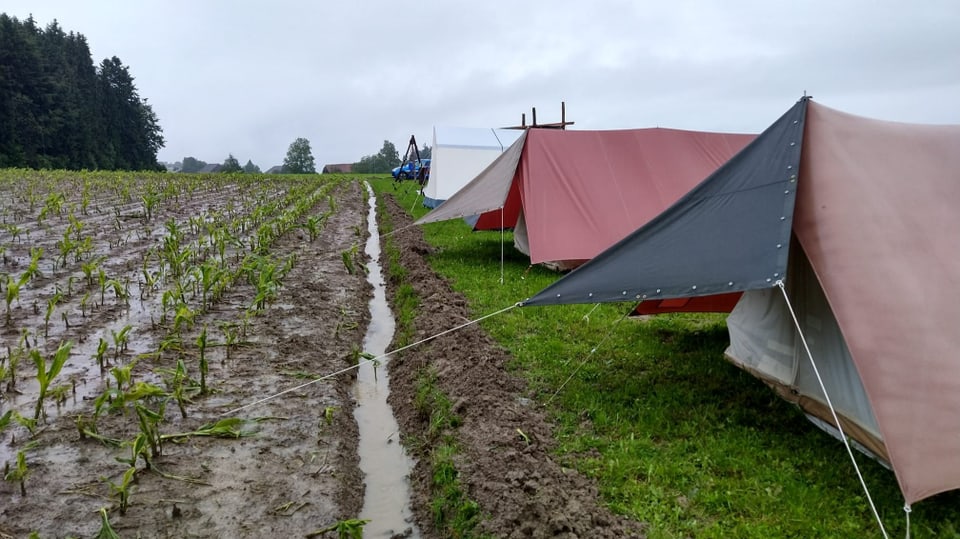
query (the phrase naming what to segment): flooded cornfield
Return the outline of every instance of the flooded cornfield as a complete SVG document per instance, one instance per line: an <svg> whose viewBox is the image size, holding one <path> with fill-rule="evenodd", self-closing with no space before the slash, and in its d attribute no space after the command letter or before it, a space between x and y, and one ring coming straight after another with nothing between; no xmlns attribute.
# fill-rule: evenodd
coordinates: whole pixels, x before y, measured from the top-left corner
<svg viewBox="0 0 960 539"><path fill-rule="evenodd" d="M364 490L357 451L357 426L352 415L354 372L303 384L357 363L361 357L371 291L364 272L367 192L356 180L324 176L190 175L5 171L0 182L0 295L4 300L0 330L0 461L7 465L0 515L0 536L92 536L109 526L121 536L285 536L351 524L360 512ZM299 384L303 388L260 402Z"/></svg>

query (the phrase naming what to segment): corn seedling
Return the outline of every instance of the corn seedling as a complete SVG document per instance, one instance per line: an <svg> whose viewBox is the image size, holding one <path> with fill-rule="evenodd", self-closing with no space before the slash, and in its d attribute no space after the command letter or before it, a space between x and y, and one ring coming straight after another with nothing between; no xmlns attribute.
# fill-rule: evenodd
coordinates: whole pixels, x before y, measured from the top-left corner
<svg viewBox="0 0 960 539"><path fill-rule="evenodd" d="M208 370L208 366L205 353L207 344L207 329L205 325L196 341L199 349L200 390L202 395L207 393L206 381L206 377Z"/></svg>
<svg viewBox="0 0 960 539"><path fill-rule="evenodd" d="M31 436L35 434L37 426L37 421L31 418L20 415L17 411L13 410L11 416L13 420L19 425L24 428L29 432Z"/></svg>
<svg viewBox="0 0 960 539"><path fill-rule="evenodd" d="M21 496L26 496L25 480L29 474L29 470L25 458L25 451L18 451L17 456L16 464L14 467L10 467L9 462L5 463L4 478L6 481L19 483L21 494Z"/></svg>
<svg viewBox="0 0 960 539"><path fill-rule="evenodd" d="M135 467L138 460L141 458L145 461L147 470L151 468L150 458L146 436L141 432L131 441L123 443L130 448L130 458L119 457L115 457L116 461L126 464L131 467Z"/></svg>
<svg viewBox="0 0 960 539"><path fill-rule="evenodd" d="M94 276L98 274L99 267L104 257L99 257L86 262L82 262L80 266L83 273L87 281L87 285L92 287L94 284Z"/></svg>
<svg viewBox="0 0 960 539"><path fill-rule="evenodd" d="M20 276L19 284L22 286L26 284L31 280L43 276L39 269L39 261L43 253L43 249L38 247L30 249L31 256L31 260L26 271Z"/></svg>
<svg viewBox="0 0 960 539"><path fill-rule="evenodd" d="M151 468L151 459L154 459L162 455L162 440L159 429L159 425L163 420L162 412L158 412L151 410L136 402L134 406L138 417L138 423L141 433L149 446L150 454L149 452L150 459L144 458L148 469Z"/></svg>
<svg viewBox="0 0 960 539"><path fill-rule="evenodd" d="M5 295L6 307L6 317L5 325L10 327L12 320L12 312L11 310L13 301L19 299L20 289L21 285L19 281L8 275L7 279Z"/></svg>
<svg viewBox="0 0 960 539"><path fill-rule="evenodd" d="M196 313L189 308L186 304L180 304L177 308L174 316L173 327L173 331L177 336L181 335L183 329L188 329L193 327L194 319Z"/></svg>
<svg viewBox="0 0 960 539"><path fill-rule="evenodd" d="M128 284L122 283L115 279L111 279L102 284L101 297L101 302L103 302L103 289L108 288L112 289L118 302L123 301L125 305L129 305L129 295Z"/></svg>
<svg viewBox="0 0 960 539"><path fill-rule="evenodd" d="M50 299L48 299L47 306L45 313L44 320L44 335L45 339L48 336L49 322L53 312L59 302L63 297L62 293L58 289Z"/></svg>
<svg viewBox="0 0 960 539"><path fill-rule="evenodd" d="M131 486L134 481L137 470L134 466L130 466L122 476L119 484L107 481L112 493L117 496L118 506L121 515L125 513L129 503L129 498L131 491Z"/></svg>
<svg viewBox="0 0 960 539"><path fill-rule="evenodd" d="M105 369L105 360L104 356L108 348L108 342L101 337L99 340L99 342L95 356L99 367L100 367L101 371Z"/></svg>
<svg viewBox="0 0 960 539"><path fill-rule="evenodd" d="M175 434L169 434L160 436L164 440L174 440L196 436L205 437L230 438L237 438L254 435L258 429L251 427L256 424L254 421L237 418L226 418L211 424L204 425L194 431Z"/></svg>
<svg viewBox="0 0 960 539"><path fill-rule="evenodd" d="M72 342L61 343L61 344L52 356L49 368L47 366L46 361L36 348L30 352L37 369L37 378L39 385L39 391L34 420L40 419L41 415L45 415L43 407L43 402L51 382L59 373L68 358Z"/></svg>
<svg viewBox="0 0 960 539"><path fill-rule="evenodd" d="M186 403L190 401L190 397L188 393L196 392L197 383L189 378L185 365L182 359L178 359L176 369L172 370L160 370L161 373L169 374L170 378L165 378L165 383L169 391L169 395L176 401L179 409L183 418L187 418Z"/></svg>
<svg viewBox="0 0 960 539"><path fill-rule="evenodd" d="M115 357L114 355L115 362L119 362L119 357L121 353L127 351L129 339L129 333L132 329L132 325L126 325L118 332L111 329L112 338L114 342L115 352Z"/></svg>
<svg viewBox="0 0 960 539"><path fill-rule="evenodd" d="M101 528L95 538L96 539L120 539L120 537L112 527L109 521L109 517L107 512L107 508L100 508Z"/></svg>
<svg viewBox="0 0 960 539"><path fill-rule="evenodd" d="M348 249L341 252L342 260L347 271L352 276L355 272L355 268L353 262L353 255L352 250ZM352 248L355 249L356 245Z"/></svg>
<svg viewBox="0 0 960 539"><path fill-rule="evenodd" d="M307 231L311 242L313 242L318 236L325 220L325 216L311 216L300 226Z"/></svg>
<svg viewBox="0 0 960 539"><path fill-rule="evenodd" d="M238 344L239 330L237 324L233 323L221 323L219 327L223 333L225 349L226 359L230 360L231 349Z"/></svg>
<svg viewBox="0 0 960 539"><path fill-rule="evenodd" d="M334 419L334 415L338 407L332 406L327 406L324 410L324 418L327 425L332 425Z"/></svg>

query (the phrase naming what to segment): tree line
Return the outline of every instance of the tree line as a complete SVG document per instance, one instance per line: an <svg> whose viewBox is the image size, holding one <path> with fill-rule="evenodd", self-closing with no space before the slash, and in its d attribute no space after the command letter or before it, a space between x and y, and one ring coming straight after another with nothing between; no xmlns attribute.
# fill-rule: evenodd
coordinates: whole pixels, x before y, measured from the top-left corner
<svg viewBox="0 0 960 539"><path fill-rule="evenodd" d="M388 140L384 140L381 150L376 154L362 157L360 161L352 164L352 172L359 173L389 173L394 168L401 164L401 158L394 144ZM421 159L426 159L431 158L432 151L431 147L424 144L423 148L419 149L419 155Z"/></svg>
<svg viewBox="0 0 960 539"><path fill-rule="evenodd" d="M131 170L158 169L157 153L164 144L161 127L147 99L139 96L129 69L115 56L94 65L86 37L76 32L65 33L55 20L44 29L39 28L31 16L22 21L0 12L0 167Z"/></svg>

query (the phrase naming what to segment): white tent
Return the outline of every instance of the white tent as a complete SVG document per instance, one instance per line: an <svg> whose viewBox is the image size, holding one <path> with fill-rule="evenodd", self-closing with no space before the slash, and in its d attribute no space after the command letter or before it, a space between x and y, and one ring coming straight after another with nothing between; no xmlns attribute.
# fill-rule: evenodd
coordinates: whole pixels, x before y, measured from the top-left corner
<svg viewBox="0 0 960 539"><path fill-rule="evenodd" d="M434 127L430 176L424 191L424 205L431 208L435 207L458 191L482 171L509 146L521 136L524 130L484 128L443 127Z"/></svg>

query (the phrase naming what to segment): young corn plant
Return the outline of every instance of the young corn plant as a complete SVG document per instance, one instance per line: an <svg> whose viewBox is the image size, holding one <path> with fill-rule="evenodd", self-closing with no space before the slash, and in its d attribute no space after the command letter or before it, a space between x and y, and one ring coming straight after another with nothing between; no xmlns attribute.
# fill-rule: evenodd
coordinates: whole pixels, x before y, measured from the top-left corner
<svg viewBox="0 0 960 539"><path fill-rule="evenodd" d="M162 455L163 441L160 432L159 426L163 419L162 411L158 412L150 409L144 406L139 402L135 402L134 406L138 417L138 424L140 429L140 433L145 440L149 448L149 458L144 457L148 470L152 467L151 462Z"/></svg>
<svg viewBox="0 0 960 539"><path fill-rule="evenodd" d="M19 483L21 494L24 498L27 495L25 485L26 478L29 474L29 469L26 463L24 451L18 451L15 466L11 468L9 462L5 463L4 475L4 479L12 483Z"/></svg>
<svg viewBox="0 0 960 539"><path fill-rule="evenodd" d="M98 533L95 537L95 539L120 539L120 537L112 527L109 520L109 516L106 507L100 509L101 527Z"/></svg>
<svg viewBox="0 0 960 539"><path fill-rule="evenodd" d="M120 354L127 351L129 340L129 334L132 329L132 325L126 325L118 332L111 329L112 338L114 342L114 361L119 364Z"/></svg>
<svg viewBox="0 0 960 539"><path fill-rule="evenodd" d="M238 344L239 334L239 329L237 323L221 323L219 326L224 336L224 342L226 359L230 360L231 349Z"/></svg>
<svg viewBox="0 0 960 539"><path fill-rule="evenodd" d="M39 385L39 390L34 419L39 420L45 413L43 406L43 401L47 394L51 382L58 375L69 356L69 353L73 343L69 341L60 345L51 358L50 366L48 368L46 361L37 349L33 349L30 354L33 359L37 369L37 378Z"/></svg>
<svg viewBox="0 0 960 539"><path fill-rule="evenodd" d="M21 284L19 280L15 280L13 277L8 275L7 280L5 293L6 311L5 325L10 326L12 322L12 304L14 300L19 300L19 296Z"/></svg>
<svg viewBox="0 0 960 539"><path fill-rule="evenodd" d="M200 388L201 394L207 394L206 378L208 371L208 364L206 359L207 335L207 329L205 325L196 341L199 351Z"/></svg>
<svg viewBox="0 0 960 539"><path fill-rule="evenodd" d="M48 299L47 306L45 313L44 320L44 338L48 337L49 323L51 316L57 305L63 297L63 295L58 289L50 299Z"/></svg>
<svg viewBox="0 0 960 539"><path fill-rule="evenodd" d="M178 359L176 368L172 370L168 369L159 371L163 374L169 375L169 377L165 377L164 381L167 387L169 396L175 400L181 413L182 418L187 418L186 404L189 402L192 395L198 392L199 384L189 377L184 361L182 359Z"/></svg>
<svg viewBox="0 0 960 539"><path fill-rule="evenodd" d="M99 367L102 372L106 366L105 359L105 354L108 348L108 342L101 337L99 341L96 353L94 357L97 361Z"/></svg>
<svg viewBox="0 0 960 539"><path fill-rule="evenodd" d="M131 492L131 487L135 480L135 475L137 471L136 466L130 466L123 475L119 483L115 483L107 481L111 491L117 498L118 506L121 515L125 514L125 512L129 504L129 499ZM107 526L110 526L107 521Z"/></svg>

